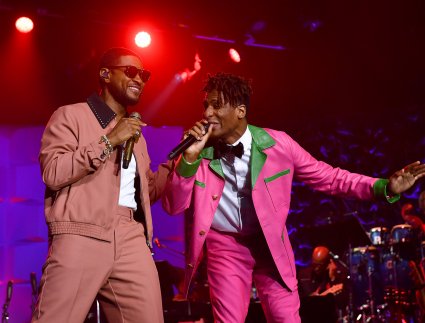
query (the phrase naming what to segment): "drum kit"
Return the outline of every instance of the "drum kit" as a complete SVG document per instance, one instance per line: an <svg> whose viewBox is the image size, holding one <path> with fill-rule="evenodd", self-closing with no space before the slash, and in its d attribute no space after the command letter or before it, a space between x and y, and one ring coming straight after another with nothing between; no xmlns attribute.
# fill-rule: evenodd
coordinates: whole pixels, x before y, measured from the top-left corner
<svg viewBox="0 0 425 323"><path fill-rule="evenodd" d="M371 244L364 246L349 249L347 258L349 263L353 311L357 313L356 321L365 322L402 322L410 320L417 316L417 306L415 297L414 282L411 276L411 269L408 262L420 262L423 257L422 245L418 241L417 235L409 224L401 224L393 226L390 231L387 227L373 227L368 234Z"/></svg>

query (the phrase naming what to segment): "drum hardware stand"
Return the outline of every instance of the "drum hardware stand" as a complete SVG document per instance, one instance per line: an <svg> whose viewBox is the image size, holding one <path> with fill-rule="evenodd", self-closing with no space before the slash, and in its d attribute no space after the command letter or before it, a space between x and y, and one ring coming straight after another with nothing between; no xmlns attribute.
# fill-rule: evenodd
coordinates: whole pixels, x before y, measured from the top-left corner
<svg viewBox="0 0 425 323"><path fill-rule="evenodd" d="M394 292L394 299L389 301L391 302L392 301L394 303L389 306L392 311L390 310L391 316L397 320L401 320L404 316L403 309L403 304L401 303L402 297L400 294L400 291L398 283L397 267L398 267L400 260L400 256L394 250L394 246L391 246L390 251L391 259L392 263Z"/></svg>
<svg viewBox="0 0 425 323"><path fill-rule="evenodd" d="M370 314L367 318L366 322L373 322L377 321L376 318L375 312L374 295L372 277L372 273L373 275L372 268L370 267L368 267L368 291L369 299L368 301L370 310Z"/></svg>
<svg viewBox="0 0 425 323"><path fill-rule="evenodd" d="M373 273L372 269L369 265L367 268L368 284L368 299L366 303L359 308L363 312L357 316L357 321L361 320L362 323L375 322L380 322L377 317L375 312L374 295L373 285L372 278ZM369 309L369 313L367 316L366 311L368 309Z"/></svg>
<svg viewBox="0 0 425 323"><path fill-rule="evenodd" d="M5 323L9 321L10 316L8 311L8 307L9 307L12 295L13 285L13 281L11 280L9 280L7 286L6 297L5 302L3 306L2 321L2 323Z"/></svg>
<svg viewBox="0 0 425 323"><path fill-rule="evenodd" d="M348 257L349 275L348 280L349 288L348 299L349 297L348 304L348 321L349 323L353 323L354 321L354 309L353 292L352 283L353 285L352 276L352 252L351 243L349 243L348 246Z"/></svg>
<svg viewBox="0 0 425 323"><path fill-rule="evenodd" d="M30 279L32 292L31 307L31 312L34 312L37 300L37 281L35 272L31 272L30 275Z"/></svg>

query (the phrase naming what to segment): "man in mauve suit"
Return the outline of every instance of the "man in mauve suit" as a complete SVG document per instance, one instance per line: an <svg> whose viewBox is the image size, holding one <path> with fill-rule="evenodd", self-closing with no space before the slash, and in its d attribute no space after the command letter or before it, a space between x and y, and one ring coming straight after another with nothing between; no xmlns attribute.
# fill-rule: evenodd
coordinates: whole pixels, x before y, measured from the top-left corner
<svg viewBox="0 0 425 323"><path fill-rule="evenodd" d="M150 168L150 160L145 139L141 133L141 127L147 125L137 118L129 117L128 107L137 104L150 75L149 71L143 68L142 61L136 53L121 47L109 49L102 55L97 72L100 86L100 93L93 93L86 101L60 107L52 115L43 134L39 156L43 180L46 186L45 201L45 216L49 234L49 249L41 280L38 301L32 319L32 323L69 322L79 323L84 321L93 302L97 298L108 322L164 322L158 273L150 250L153 232L150 204L161 196L169 170L164 163L154 174ZM133 151L126 149L133 140L134 144Z"/></svg>
<svg viewBox="0 0 425 323"><path fill-rule="evenodd" d="M186 287L188 288L204 249L207 265L207 273L215 322L242 323L247 315L253 279L268 322L300 322L299 311L300 302L298 293L294 257L285 224L288 214L293 177L316 190L337 196L367 200L379 198L393 202L399 198L399 194L412 186L425 172L425 166L419 162L410 164L387 179L372 178L333 167L314 158L289 136L285 132L261 128L248 124L246 116L250 108L251 87L249 82L242 78L231 74L219 73L209 77L203 90L206 94L204 105L204 119L196 123L186 134L194 136L197 140L176 160L174 169L168 178L163 198L163 206L170 214L187 213L187 218L193 220L186 275Z"/></svg>

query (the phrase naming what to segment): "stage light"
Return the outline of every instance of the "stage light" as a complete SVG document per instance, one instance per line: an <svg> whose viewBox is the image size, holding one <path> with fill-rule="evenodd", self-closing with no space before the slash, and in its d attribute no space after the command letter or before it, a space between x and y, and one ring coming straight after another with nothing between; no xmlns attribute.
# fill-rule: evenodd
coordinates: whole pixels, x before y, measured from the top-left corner
<svg viewBox="0 0 425 323"><path fill-rule="evenodd" d="M135 37L135 42L138 47L144 48L148 47L151 43L151 38L150 34L144 31L137 33L137 35Z"/></svg>
<svg viewBox="0 0 425 323"><path fill-rule="evenodd" d="M33 22L30 18L26 17L21 17L17 19L15 23L15 26L18 31L22 33L28 33L32 31L34 26Z"/></svg>
<svg viewBox="0 0 425 323"><path fill-rule="evenodd" d="M236 63L239 63L241 60L240 55L237 50L233 49L235 48L230 48L229 51L229 55L232 61Z"/></svg>
<svg viewBox="0 0 425 323"><path fill-rule="evenodd" d="M189 72L187 71L183 71L183 72L176 74L175 79L176 77L176 81L177 79L178 81L183 83L187 81L189 77Z"/></svg>
<svg viewBox="0 0 425 323"><path fill-rule="evenodd" d="M182 72L179 73L175 75L175 80L177 80L179 82L184 83L192 78L201 68L201 63L202 61L198 53L195 54L194 68L193 70L189 70L189 68L187 68Z"/></svg>

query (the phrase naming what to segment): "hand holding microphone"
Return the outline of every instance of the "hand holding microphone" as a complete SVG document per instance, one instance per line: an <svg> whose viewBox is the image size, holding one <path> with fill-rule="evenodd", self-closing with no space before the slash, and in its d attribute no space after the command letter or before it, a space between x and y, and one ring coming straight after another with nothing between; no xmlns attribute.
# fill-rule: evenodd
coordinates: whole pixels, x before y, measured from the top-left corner
<svg viewBox="0 0 425 323"><path fill-rule="evenodd" d="M141 135L140 130L136 130L136 131L135 135L129 138L126 143L123 158L123 169L127 169L131 160L135 141L137 142L137 141L140 136ZM134 112L130 114L130 118L138 119L140 122L141 118L140 113Z"/></svg>
<svg viewBox="0 0 425 323"><path fill-rule="evenodd" d="M185 136L183 140L168 154L168 159L173 159L180 155L181 153L185 152L185 159L189 162L194 162L198 157L200 153L204 147L212 131L212 127L209 127L209 123L205 120L197 122L189 131L185 132Z"/></svg>
<svg viewBox="0 0 425 323"><path fill-rule="evenodd" d="M120 145L126 142L123 159L123 167L127 169L131 160L132 152L133 154L134 143L137 142L141 134L141 127L146 125L146 123L142 122L140 114L136 112L132 112L128 118L122 118L107 136L109 140L113 147Z"/></svg>

